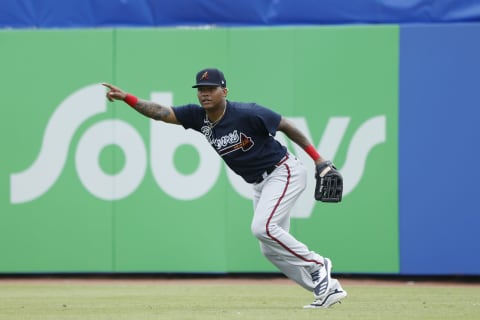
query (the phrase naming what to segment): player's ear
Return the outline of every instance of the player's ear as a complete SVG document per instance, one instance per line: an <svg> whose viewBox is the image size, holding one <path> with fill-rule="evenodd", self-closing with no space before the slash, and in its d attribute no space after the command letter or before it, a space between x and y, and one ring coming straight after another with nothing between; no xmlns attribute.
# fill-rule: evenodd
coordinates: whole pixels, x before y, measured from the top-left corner
<svg viewBox="0 0 480 320"><path fill-rule="evenodd" d="M223 90L224 96L225 98L228 94L228 88L224 87L226 88L222 88Z"/></svg>

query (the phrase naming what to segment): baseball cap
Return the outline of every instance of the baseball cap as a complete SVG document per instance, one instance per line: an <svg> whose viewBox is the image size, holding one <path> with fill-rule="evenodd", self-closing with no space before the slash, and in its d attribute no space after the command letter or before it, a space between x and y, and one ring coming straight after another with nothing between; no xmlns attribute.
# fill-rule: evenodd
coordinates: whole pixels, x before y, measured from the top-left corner
<svg viewBox="0 0 480 320"><path fill-rule="evenodd" d="M215 68L209 68L199 71L196 75L196 84L191 87L193 88L197 88L201 86L217 86L225 88L226 86L226 80L224 76L223 72Z"/></svg>

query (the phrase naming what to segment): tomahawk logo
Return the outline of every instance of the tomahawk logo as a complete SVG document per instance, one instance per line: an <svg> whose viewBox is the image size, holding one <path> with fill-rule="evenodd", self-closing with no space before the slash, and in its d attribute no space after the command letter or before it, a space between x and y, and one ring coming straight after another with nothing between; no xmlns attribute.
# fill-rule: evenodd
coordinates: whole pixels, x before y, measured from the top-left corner
<svg viewBox="0 0 480 320"><path fill-rule="evenodd" d="M219 155L223 156L230 153L238 150L242 150L244 152L248 151L252 146L253 148L254 143L252 139L244 134L245 133L240 133L240 135L238 135L236 129L233 134L233 136L238 137L232 142L236 142L233 144L227 145L227 146L223 148L218 151Z"/></svg>
<svg viewBox="0 0 480 320"><path fill-rule="evenodd" d="M117 119L102 120L94 124L82 133L77 146L71 146L72 138L82 124L92 117L106 112L107 108L104 88L99 85L91 85L80 89L69 96L59 105L47 123L40 152L29 168L10 175L10 200L13 205L33 201L48 192L60 177L64 169L69 150L75 151L75 166L80 182L95 197L109 201L119 200L129 196L136 191L144 179L149 163L152 176L159 187L172 198L182 200L192 200L200 198L209 192L215 185L222 170L227 170L227 176L233 189L245 198L251 198L251 187L224 165L203 135L183 129L181 126L169 125L150 120L150 161L147 161L147 148L141 136L136 129L127 122ZM340 170L344 177L344 197L351 193L361 180L369 152L377 145L386 142L386 116L380 115L368 119L357 128L349 144L345 160ZM350 117L330 117L317 148L324 157L334 160L350 121ZM199 164L194 172L186 175L179 172L175 166L174 157L175 150L184 143L193 146L199 154ZM119 172L112 174L104 172L98 162L100 153L105 147L116 144L125 154L125 163ZM310 216L315 202L313 195L314 182L309 180L307 189L297 203L297 208L293 211L297 218L304 218ZM310 172L309 176L313 180L314 164L302 150L294 144L290 144L280 132L276 137L306 164ZM173 106L173 94L168 92L151 93L151 100ZM290 118L313 142L305 117ZM239 148L249 148L253 142L244 136L238 143Z"/></svg>

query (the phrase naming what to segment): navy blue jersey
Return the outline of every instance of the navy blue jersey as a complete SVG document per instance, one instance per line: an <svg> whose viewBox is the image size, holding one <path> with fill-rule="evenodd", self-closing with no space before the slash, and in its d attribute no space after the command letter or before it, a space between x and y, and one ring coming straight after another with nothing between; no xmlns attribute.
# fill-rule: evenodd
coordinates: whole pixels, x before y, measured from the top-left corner
<svg viewBox="0 0 480 320"><path fill-rule="evenodd" d="M202 133L211 145L231 169L249 183L253 183L267 169L278 163L286 154L287 150L274 137L281 119L281 115L254 103L244 103L227 101L227 105L225 113L218 123L213 125L209 122L204 109L200 106L195 104L173 107L177 119L185 129L192 129Z"/></svg>

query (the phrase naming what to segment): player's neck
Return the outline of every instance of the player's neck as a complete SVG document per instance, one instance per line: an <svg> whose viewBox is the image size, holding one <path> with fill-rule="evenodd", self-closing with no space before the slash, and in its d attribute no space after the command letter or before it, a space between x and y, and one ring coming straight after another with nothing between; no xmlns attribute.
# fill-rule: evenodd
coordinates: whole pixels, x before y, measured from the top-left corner
<svg viewBox="0 0 480 320"><path fill-rule="evenodd" d="M211 123L215 123L219 122L224 115L226 110L227 105L226 102L217 107L207 110L206 109L207 116L208 118Z"/></svg>

